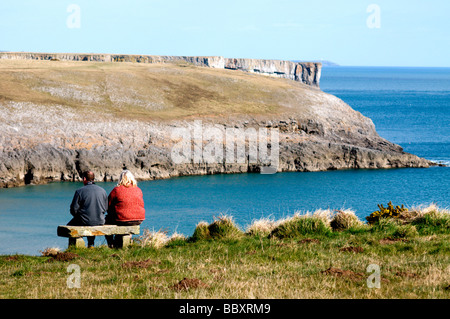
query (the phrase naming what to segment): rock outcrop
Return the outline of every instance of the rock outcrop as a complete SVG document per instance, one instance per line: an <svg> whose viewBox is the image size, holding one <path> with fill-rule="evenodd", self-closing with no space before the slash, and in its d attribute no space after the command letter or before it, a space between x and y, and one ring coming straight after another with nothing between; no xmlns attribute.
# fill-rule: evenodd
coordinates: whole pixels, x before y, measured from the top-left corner
<svg viewBox="0 0 450 319"><path fill-rule="evenodd" d="M197 66L216 68L223 69L223 68L248 72L294 80L315 87L319 87L322 63L306 62L296 62L279 60L232 58L226 58L219 56L206 57L192 56L163 56L141 55L100 54L81 54L59 53L43 53L21 52L0 52L0 59L16 59L37 60L70 61L113 62L155 63L168 63L187 62Z"/></svg>
<svg viewBox="0 0 450 319"><path fill-rule="evenodd" d="M403 152L402 148L380 137L371 121L336 97L295 81L275 78L263 78L243 73L173 65L143 65L111 67L106 64L92 68L71 62L62 65L47 61L0 61L0 145L0 187L10 187L54 181L79 181L81 173L87 169L94 170L98 181L115 181L124 167L131 169L138 179L147 180L189 175L256 172L267 166L267 157L278 148L276 171L312 171L367 168L428 167L431 163L414 155ZM235 132L230 141L246 145L243 160L238 160L237 148L232 148L233 160L227 160L227 135L228 131ZM174 161L174 151L179 145L188 145L188 150L193 152L200 147L200 157L193 156L185 161ZM266 158L260 146L255 160L250 153L251 132L258 132L259 141L266 141ZM224 66L249 70L257 65L247 61L224 61ZM296 70L289 63L276 66L287 74ZM219 146L210 158L212 139ZM267 72L271 72L270 63L260 65ZM204 60L204 64L222 63L218 60ZM278 132L278 142L273 139L272 132ZM191 137L186 144L179 142L187 136ZM173 134L183 128L184 134ZM200 125L200 141L196 131Z"/></svg>
<svg viewBox="0 0 450 319"><path fill-rule="evenodd" d="M145 124L122 121L111 126L106 123L97 126L91 122L83 125L84 136L76 136L76 128L66 129L65 134L54 135L49 139L23 147L17 138L12 140L20 144L13 147L3 139L4 150L0 153L0 187L9 187L45 183L51 181L79 181L81 173L88 169L94 171L98 181L116 181L122 168L131 169L139 180L165 179L178 176L258 172L268 163L258 159L254 162L250 162L248 150L249 139L244 141L247 151L243 162L233 161L227 162L225 156L225 144L223 144L223 156L217 162L193 161L194 155L188 163L175 163L172 152L177 143L172 134L174 128L194 126L194 122L174 122L164 125L155 123ZM347 169L368 169L414 167L428 167L430 163L411 154L404 153L401 148L380 138L369 139L364 133L357 137L331 137L335 134L313 120L303 123L294 118L286 120L257 121L258 120L208 123L202 122L203 131L214 128L222 131L224 137L226 128L232 127L243 132L251 127L257 131L260 127L275 128L279 130L279 158L276 168L276 172L303 171L317 171ZM203 152L210 140L203 140ZM53 127L52 134L61 128ZM35 130L28 133L39 135ZM34 139L30 135L28 143ZM190 148L194 150L194 140Z"/></svg>

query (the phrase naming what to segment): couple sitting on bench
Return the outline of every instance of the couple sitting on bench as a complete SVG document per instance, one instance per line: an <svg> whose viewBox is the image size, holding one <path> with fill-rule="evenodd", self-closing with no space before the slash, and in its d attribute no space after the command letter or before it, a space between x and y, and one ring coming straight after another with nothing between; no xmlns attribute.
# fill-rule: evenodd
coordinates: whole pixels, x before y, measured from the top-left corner
<svg viewBox="0 0 450 319"><path fill-rule="evenodd" d="M82 176L84 185L75 192L70 208L70 212L73 218L67 225L72 226L91 226L108 225L129 226L140 225L145 218L145 213L142 189L137 187L137 183L134 177L130 171L124 170L120 175L119 181L117 185L108 196L105 190L94 183L94 173L90 171L84 172ZM108 246L112 248L116 245L114 235L105 235ZM88 236L88 247L94 247L95 236Z"/></svg>

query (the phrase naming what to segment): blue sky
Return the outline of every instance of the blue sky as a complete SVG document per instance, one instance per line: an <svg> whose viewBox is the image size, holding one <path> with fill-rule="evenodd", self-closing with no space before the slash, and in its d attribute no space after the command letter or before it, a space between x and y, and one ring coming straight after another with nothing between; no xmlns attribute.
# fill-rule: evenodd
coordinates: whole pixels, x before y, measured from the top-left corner
<svg viewBox="0 0 450 319"><path fill-rule="evenodd" d="M18 0L0 2L0 50L10 51L108 53L165 55L219 55L227 57L258 58L293 60L311 60L326 59L343 65L392 66L433 66L450 67L450 0L407 1L361 0L327 0L305 1L298 0L218 1L190 0L132 0L128 1L102 0L56 0L22 1ZM67 12L71 4L76 5L77 10ZM368 10L373 3L379 11ZM379 28L374 27L373 21L378 23Z"/></svg>

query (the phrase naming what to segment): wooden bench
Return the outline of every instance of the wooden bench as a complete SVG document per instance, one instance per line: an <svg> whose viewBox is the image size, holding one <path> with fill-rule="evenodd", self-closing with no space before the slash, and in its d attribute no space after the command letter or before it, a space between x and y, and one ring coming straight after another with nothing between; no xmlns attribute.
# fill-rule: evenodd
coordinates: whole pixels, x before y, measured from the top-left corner
<svg viewBox="0 0 450 319"><path fill-rule="evenodd" d="M115 235L116 243L119 247L128 247L131 243L131 238L132 234L140 234L140 226L120 226L114 225L92 226L76 226L60 225L57 229L57 235L61 237L65 237L69 238L69 247L74 246L78 248L81 247L85 247L85 243L82 237L95 236Z"/></svg>

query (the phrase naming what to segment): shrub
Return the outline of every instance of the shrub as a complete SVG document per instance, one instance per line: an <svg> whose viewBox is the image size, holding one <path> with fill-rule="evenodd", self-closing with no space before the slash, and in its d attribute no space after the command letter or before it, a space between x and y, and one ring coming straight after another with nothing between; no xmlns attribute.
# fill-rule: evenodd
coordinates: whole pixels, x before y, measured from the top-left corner
<svg viewBox="0 0 450 319"><path fill-rule="evenodd" d="M285 238L293 238L302 236L307 234L328 235L331 233L331 228L329 224L325 219L320 216L308 215L295 215L295 216L282 222L270 233L269 237L275 237L280 239Z"/></svg>
<svg viewBox="0 0 450 319"><path fill-rule="evenodd" d="M353 211L349 210L341 211L340 209L333 217L330 222L330 226L334 231L338 231L347 230L351 228L356 228L362 226L363 224L355 214Z"/></svg>
<svg viewBox="0 0 450 319"><path fill-rule="evenodd" d="M427 212L421 216L413 220L411 224L415 226L420 233L428 234L439 233L450 233L450 213L444 210L440 211L436 210L432 210Z"/></svg>
<svg viewBox="0 0 450 319"><path fill-rule="evenodd" d="M388 207L384 207L382 204L378 204L379 210L372 213L367 217L366 218L369 224L372 224L379 220L383 218L398 218L404 213L408 211L408 209L403 206L394 206L391 201L388 203Z"/></svg>
<svg viewBox="0 0 450 319"><path fill-rule="evenodd" d="M208 226L210 225L206 222L202 221L197 224L193 234L190 239L190 240L194 241L210 239L211 238Z"/></svg>
<svg viewBox="0 0 450 319"><path fill-rule="evenodd" d="M371 229L372 232L382 232L388 235L391 235L396 232L398 227L401 225L401 221L394 219L385 218L381 218L371 224L372 228Z"/></svg>
<svg viewBox="0 0 450 319"><path fill-rule="evenodd" d="M237 227L233 220L232 216L222 216L215 218L214 222L208 226L209 234L212 238L219 238L219 239L223 238L234 239L241 237L243 234L241 230Z"/></svg>
<svg viewBox="0 0 450 319"><path fill-rule="evenodd" d="M410 238L414 237L418 235L418 232L415 226L409 224L407 225L401 225L397 227L392 236L395 238Z"/></svg>
<svg viewBox="0 0 450 319"><path fill-rule="evenodd" d="M235 239L241 237L243 233L236 225L233 220L232 216L219 216L209 225L205 222L200 222L196 227L193 234L190 239L190 241L194 241L212 239L221 239L225 238L230 239Z"/></svg>
<svg viewBox="0 0 450 319"><path fill-rule="evenodd" d="M304 216L308 217L312 217L317 218L322 220L324 224L328 227L332 227L330 225L331 219L333 215L333 211L329 209L325 210L321 209L319 209L312 213L312 214L308 212Z"/></svg>
<svg viewBox="0 0 450 319"><path fill-rule="evenodd" d="M175 232L169 237L167 242L166 245L168 247L182 246L186 244L186 237L182 234L180 234L176 232Z"/></svg>
<svg viewBox="0 0 450 319"><path fill-rule="evenodd" d="M252 236L257 236L264 237L268 236L279 223L273 220L267 218L263 218L258 220L254 220L251 225L247 227L246 234Z"/></svg>

